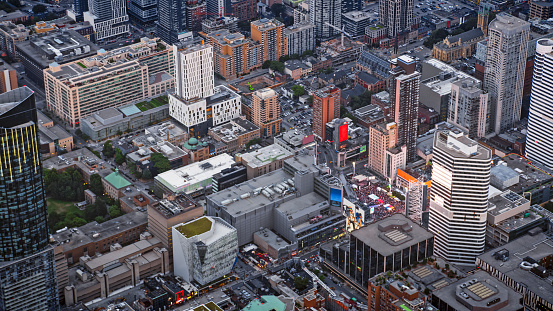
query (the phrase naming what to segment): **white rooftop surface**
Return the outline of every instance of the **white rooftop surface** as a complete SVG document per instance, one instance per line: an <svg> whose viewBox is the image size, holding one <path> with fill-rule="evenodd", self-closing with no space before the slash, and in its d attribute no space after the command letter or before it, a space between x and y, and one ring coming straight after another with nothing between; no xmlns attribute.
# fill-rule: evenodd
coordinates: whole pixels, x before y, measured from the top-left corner
<svg viewBox="0 0 553 311"><path fill-rule="evenodd" d="M247 162L248 166L254 168L262 166L277 160L293 156L293 153L276 144L274 144L269 146L261 148L249 153L242 155L242 159Z"/></svg>
<svg viewBox="0 0 553 311"><path fill-rule="evenodd" d="M172 192L178 192L178 189L184 189L186 186L195 184L210 178L223 170L231 167L235 162L233 157L225 153L200 162L196 162L180 168L162 173L154 178L159 181L169 188ZM209 163L211 167L204 169L202 166Z"/></svg>
<svg viewBox="0 0 553 311"><path fill-rule="evenodd" d="M460 81L466 79L470 79L474 81L475 85L479 85L480 81L472 76L436 59L431 58L425 61L426 63L431 65L435 67L443 72L453 73L453 76L451 78L444 80L438 79L431 82L424 83L429 87L433 89L432 90L441 95L445 95L451 93L451 86L453 82Z"/></svg>
<svg viewBox="0 0 553 311"><path fill-rule="evenodd" d="M121 259L126 258L132 254L143 253L143 250L148 248L160 242L160 240L156 238L154 238L147 240L142 240L132 244L126 246L118 250L112 251L102 255L87 262L85 264L89 269L90 271L94 271L101 267L116 261L120 261Z"/></svg>

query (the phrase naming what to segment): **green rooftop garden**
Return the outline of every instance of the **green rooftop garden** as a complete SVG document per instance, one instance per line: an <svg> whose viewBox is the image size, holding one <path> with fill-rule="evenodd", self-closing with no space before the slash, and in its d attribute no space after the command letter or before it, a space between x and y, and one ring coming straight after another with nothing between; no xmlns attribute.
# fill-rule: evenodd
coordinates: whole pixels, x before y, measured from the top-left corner
<svg viewBox="0 0 553 311"><path fill-rule="evenodd" d="M383 26L381 25L375 25L377 26L372 26L368 29L372 30L375 30L383 28Z"/></svg>
<svg viewBox="0 0 553 311"><path fill-rule="evenodd" d="M212 221L205 217L203 217L196 220L182 225L175 228L178 231L182 234L187 238L188 238L199 235L206 232L210 230L212 226Z"/></svg>
<svg viewBox="0 0 553 311"><path fill-rule="evenodd" d="M192 310L196 311L222 311L222 309L218 307L215 303L211 302L209 302L205 304L197 307Z"/></svg>
<svg viewBox="0 0 553 311"><path fill-rule="evenodd" d="M168 104L168 100L167 96L163 95L148 101L146 101L138 103L136 105L141 111L145 111Z"/></svg>
<svg viewBox="0 0 553 311"><path fill-rule="evenodd" d="M83 63L79 62L76 64L85 69L87 68Z"/></svg>

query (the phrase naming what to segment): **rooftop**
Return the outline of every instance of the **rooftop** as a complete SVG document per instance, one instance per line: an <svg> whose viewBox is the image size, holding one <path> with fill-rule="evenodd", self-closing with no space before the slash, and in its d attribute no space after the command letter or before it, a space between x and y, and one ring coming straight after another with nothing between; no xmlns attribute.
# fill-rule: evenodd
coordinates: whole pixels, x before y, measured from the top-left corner
<svg viewBox="0 0 553 311"><path fill-rule="evenodd" d="M526 235L495 249L489 251L479 256L478 259L486 263L502 274L516 283L521 284L538 296L553 304L553 295L550 294L553 292L553 275L546 278L542 278L520 267L521 263L528 257L538 261L553 254L553 241L542 232L534 236ZM510 252L509 260L505 261L495 259L494 253L504 249Z"/></svg>
<svg viewBox="0 0 553 311"><path fill-rule="evenodd" d="M365 244L369 246L383 256L389 256L411 245L433 238L433 234L413 222L413 221L401 214L395 214L377 222L368 225L350 233Z"/></svg>
<svg viewBox="0 0 553 311"><path fill-rule="evenodd" d="M465 83L471 83L471 85L479 85L481 84L479 80L455 68L436 59L431 58L425 61L425 64L431 65L434 69L431 69L427 66L423 66L423 77L429 77L421 81L421 84L429 88L433 91L443 96L451 93L451 87L452 83L461 81ZM426 73L430 70L430 74Z"/></svg>
<svg viewBox="0 0 553 311"><path fill-rule="evenodd" d="M454 36L447 37L447 40L452 43L454 42L458 42L460 39L461 43L463 43L474 39L480 37L484 38L484 34L480 28L477 28L470 30Z"/></svg>
<svg viewBox="0 0 553 311"><path fill-rule="evenodd" d="M149 204L149 208L153 208L161 214L166 218L170 218L177 215L191 211L197 208L202 206L199 206L193 201L184 196L180 196L170 201L167 199L163 199L159 201L159 204Z"/></svg>
<svg viewBox="0 0 553 311"><path fill-rule="evenodd" d="M161 244L160 240L154 237L149 239L140 240L132 244L125 246L120 249L114 250L93 258L85 263L85 266L89 272L98 271L104 271L110 268L110 266L117 262L121 262L130 257L136 255L141 255L157 246L160 246Z"/></svg>
<svg viewBox="0 0 553 311"><path fill-rule="evenodd" d="M256 125L249 121L245 119L239 118L231 119L230 122L220 125L210 129L213 134L218 136L224 142L229 142L234 140L238 138L238 136L242 135L249 132L254 131L260 129Z"/></svg>
<svg viewBox="0 0 553 311"><path fill-rule="evenodd" d="M194 311L224 311L214 303L212 302L208 302L208 303L201 305L192 309Z"/></svg>
<svg viewBox="0 0 553 311"><path fill-rule="evenodd" d="M120 189L130 186L132 184L128 180L119 173L118 169L114 169L116 170L112 173L104 177L105 180L115 188L119 190Z"/></svg>
<svg viewBox="0 0 553 311"><path fill-rule="evenodd" d="M62 245L64 252L66 252L86 244L118 235L134 227L138 227L147 224L148 220L147 213L135 211L113 219L108 220L100 224L95 221L89 223L81 227L68 229L51 235L54 242Z"/></svg>
<svg viewBox="0 0 553 311"><path fill-rule="evenodd" d="M242 310L247 311L286 311L286 304L277 298L276 296L271 295L269 296L262 296L258 299L254 299Z"/></svg>
<svg viewBox="0 0 553 311"><path fill-rule="evenodd" d="M277 144L273 144L266 147L261 148L246 154L241 154L241 157L248 167L254 168L261 167L278 160L286 159L293 156L293 153L285 149Z"/></svg>
<svg viewBox="0 0 553 311"><path fill-rule="evenodd" d="M477 142L469 138L459 130L455 129L453 130L439 130L435 132L433 147L441 150L456 158L467 158L483 160L491 159L492 154L491 150L478 144Z"/></svg>
<svg viewBox="0 0 553 311"><path fill-rule="evenodd" d="M342 16L350 20L355 21L357 22L362 20L371 19L373 15L367 12L359 11L349 11L351 12L343 13Z"/></svg>
<svg viewBox="0 0 553 311"><path fill-rule="evenodd" d="M308 22L303 22L305 23L295 24L290 26L285 29L285 33L287 34L290 33L302 31L309 28L314 28L315 26L315 25Z"/></svg>
<svg viewBox="0 0 553 311"><path fill-rule="evenodd" d="M176 193L184 191L186 187L196 184L211 178L214 174L218 173L224 169L229 168L235 163L233 157L225 153L200 162L196 162L177 169L167 171L156 176L155 179L168 187L171 191Z"/></svg>
<svg viewBox="0 0 553 311"><path fill-rule="evenodd" d="M193 220L185 224L175 226L175 229L187 238L199 235L208 231L212 229L212 221L207 217L202 217L195 220Z"/></svg>
<svg viewBox="0 0 553 311"><path fill-rule="evenodd" d="M484 271L479 270L469 276L449 285L436 290L432 294L449 305L453 309L459 311L484 310L493 311L497 310L508 311L514 311L524 309L520 302L523 296L505 285Z"/></svg>
<svg viewBox="0 0 553 311"><path fill-rule="evenodd" d="M516 172L520 174L520 178L518 183L508 188L510 190L517 193L521 193L532 189L540 186L547 182L553 180L553 176L548 172L544 170L533 165L530 161L519 155L515 154L510 154L502 158L502 161L506 162L508 167L512 169Z"/></svg>

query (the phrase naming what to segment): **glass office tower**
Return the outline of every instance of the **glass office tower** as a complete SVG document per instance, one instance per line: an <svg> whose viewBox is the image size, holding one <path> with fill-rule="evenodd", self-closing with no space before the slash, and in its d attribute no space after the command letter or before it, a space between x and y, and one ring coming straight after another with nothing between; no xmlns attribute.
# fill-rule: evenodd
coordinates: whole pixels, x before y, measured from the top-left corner
<svg viewBox="0 0 553 311"><path fill-rule="evenodd" d="M47 214L38 136L37 119L34 92L27 87L22 87L0 95L0 311L23 310L59 310L53 248L48 243Z"/></svg>

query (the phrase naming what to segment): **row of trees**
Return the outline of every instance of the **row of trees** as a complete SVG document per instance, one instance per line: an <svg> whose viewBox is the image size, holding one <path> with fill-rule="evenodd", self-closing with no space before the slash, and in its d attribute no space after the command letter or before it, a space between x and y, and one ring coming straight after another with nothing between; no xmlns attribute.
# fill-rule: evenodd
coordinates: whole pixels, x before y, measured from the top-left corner
<svg viewBox="0 0 553 311"><path fill-rule="evenodd" d="M264 62L262 66L263 69L270 69L274 71L279 71L277 72L283 73L285 68L284 63L277 61L272 61L268 60Z"/></svg>
<svg viewBox="0 0 553 311"><path fill-rule="evenodd" d="M69 201L83 201L84 197L85 183L84 184L82 174L74 168L69 168L62 172L61 173L54 169L46 169L43 171L46 195L54 199Z"/></svg>
<svg viewBox="0 0 553 311"><path fill-rule="evenodd" d="M87 206L84 211L79 213L75 212L60 212L62 213L53 212L49 213L48 221L48 225L51 231L54 232L65 227L77 227L82 226L92 221L96 221L100 223L105 221L105 217L108 212L106 206L106 202L102 198L98 198L93 204Z"/></svg>

